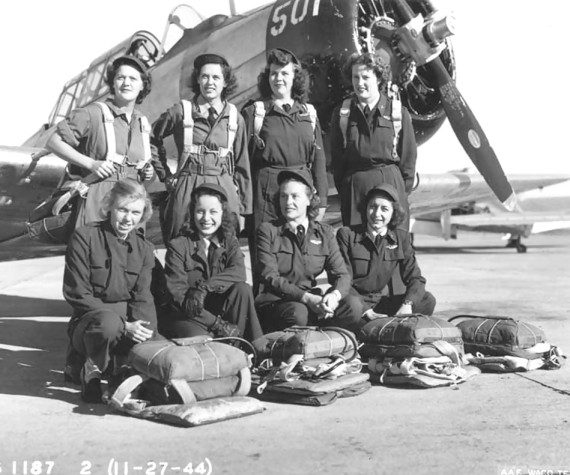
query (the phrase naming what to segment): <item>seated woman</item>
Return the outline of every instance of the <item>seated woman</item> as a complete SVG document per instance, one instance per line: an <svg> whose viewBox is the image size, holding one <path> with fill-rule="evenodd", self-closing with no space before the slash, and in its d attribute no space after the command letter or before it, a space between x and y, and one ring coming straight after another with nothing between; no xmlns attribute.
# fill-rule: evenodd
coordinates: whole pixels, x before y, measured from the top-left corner
<svg viewBox="0 0 570 475"><path fill-rule="evenodd" d="M127 179L115 183L103 202L103 214L107 219L78 228L70 239L66 255L63 288L64 297L73 308L73 315L69 323L68 332L74 349L86 358L81 375L82 397L86 402L101 402L102 393L100 384L103 372L107 369L113 355L125 355L134 344L148 340L155 334L156 318L154 302L150 291L151 275L154 264L153 245L146 241L140 226L149 219L152 213L152 207L144 186L133 180Z"/></svg>
<svg viewBox="0 0 570 475"><path fill-rule="evenodd" d="M278 177L281 218L275 221L262 223L257 232L258 271L261 281L262 290L256 299L256 306L264 331L280 330L293 325L328 325L354 329L361 316L351 315L347 306L344 312L339 311L339 303L348 293L350 286L350 277L338 248L332 227L314 220L317 215L319 205L310 173L306 168L279 172ZM323 295L316 286L316 279L323 271L327 272L329 282L332 287Z"/></svg>
<svg viewBox="0 0 570 475"><path fill-rule="evenodd" d="M226 336L242 336L252 340L262 335L254 304L251 287L247 284L244 260L231 218L226 190L222 186L212 183L202 183L193 190L186 222L179 236L168 242L165 265L166 286L172 298L171 311L159 315L159 326L161 333L170 338L201 335Z"/></svg>
<svg viewBox="0 0 570 475"><path fill-rule="evenodd" d="M337 234L338 244L353 280L351 292L346 301L354 313L361 315L370 308L377 313L392 315L419 313L429 315L433 313L436 301L432 294L425 290L426 279L422 275L411 244L409 232L397 228L405 213L399 203L399 195L395 188L387 183L371 188L365 198L361 225L341 228ZM387 296L384 291L393 274L398 269L406 289L406 294Z"/></svg>

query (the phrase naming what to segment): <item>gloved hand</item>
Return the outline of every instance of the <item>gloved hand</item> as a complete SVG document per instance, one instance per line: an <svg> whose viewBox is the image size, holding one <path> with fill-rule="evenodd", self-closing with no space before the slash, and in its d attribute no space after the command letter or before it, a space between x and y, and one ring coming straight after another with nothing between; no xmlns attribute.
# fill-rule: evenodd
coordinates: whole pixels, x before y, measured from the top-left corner
<svg viewBox="0 0 570 475"><path fill-rule="evenodd" d="M193 319L197 317L201 314L204 307L204 301L207 295L207 290L200 288L189 288L186 293L183 305L183 310L187 318Z"/></svg>
<svg viewBox="0 0 570 475"><path fill-rule="evenodd" d="M241 337L241 333L237 325L227 322L218 316L214 324L210 327L210 331L217 337Z"/></svg>

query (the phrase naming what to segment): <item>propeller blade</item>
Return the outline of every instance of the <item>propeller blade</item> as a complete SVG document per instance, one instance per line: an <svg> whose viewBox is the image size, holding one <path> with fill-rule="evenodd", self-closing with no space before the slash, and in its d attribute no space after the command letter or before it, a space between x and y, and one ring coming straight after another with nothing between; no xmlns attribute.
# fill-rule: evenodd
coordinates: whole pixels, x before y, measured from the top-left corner
<svg viewBox="0 0 570 475"><path fill-rule="evenodd" d="M472 161L487 183L506 209L513 211L518 208L517 197L506 177L501 165L484 132L450 76L439 57L422 66L433 76L437 83L445 112L458 139Z"/></svg>

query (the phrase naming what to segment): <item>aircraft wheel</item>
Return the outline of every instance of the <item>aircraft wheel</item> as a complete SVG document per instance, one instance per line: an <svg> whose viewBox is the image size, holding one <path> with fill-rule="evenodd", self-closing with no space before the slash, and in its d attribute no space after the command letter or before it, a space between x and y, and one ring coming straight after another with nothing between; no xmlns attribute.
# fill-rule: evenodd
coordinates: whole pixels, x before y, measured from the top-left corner
<svg viewBox="0 0 570 475"><path fill-rule="evenodd" d="M518 243L516 247L517 253L526 253L527 251L527 246L521 243Z"/></svg>

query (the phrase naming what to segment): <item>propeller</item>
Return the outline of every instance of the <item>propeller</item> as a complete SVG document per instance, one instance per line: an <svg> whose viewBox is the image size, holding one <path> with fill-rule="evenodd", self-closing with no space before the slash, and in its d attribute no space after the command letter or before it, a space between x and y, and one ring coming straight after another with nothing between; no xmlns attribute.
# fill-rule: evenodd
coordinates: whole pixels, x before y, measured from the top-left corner
<svg viewBox="0 0 570 475"><path fill-rule="evenodd" d="M509 212L518 209L517 197L506 177L500 163L483 130L439 57L440 52L446 47L442 41L453 33L453 27L447 17L434 20L435 9L429 0L419 1L420 8L429 20L425 22L421 15L415 15L406 0L394 0L394 8L403 24L397 33L393 43L400 53L411 58L432 77L441 97L442 104L453 130L464 149L493 192Z"/></svg>

